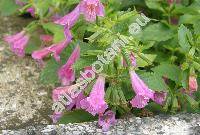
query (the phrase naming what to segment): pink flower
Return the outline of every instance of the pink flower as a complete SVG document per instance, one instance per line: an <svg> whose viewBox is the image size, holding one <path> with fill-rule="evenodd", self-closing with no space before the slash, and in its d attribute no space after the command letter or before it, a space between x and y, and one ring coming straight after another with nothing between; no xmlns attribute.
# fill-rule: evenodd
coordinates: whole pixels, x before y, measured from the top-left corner
<svg viewBox="0 0 200 135"><path fill-rule="evenodd" d="M96 20L96 16L102 16L103 18L104 14L104 7L102 3L101 4L100 0L82 0L82 2L80 4L80 10L82 14L83 12L83 16L84 15L86 20L90 22L94 22Z"/></svg>
<svg viewBox="0 0 200 135"><path fill-rule="evenodd" d="M32 54L32 58L38 61L39 62L43 62L43 59L48 56L48 55L52 53L56 61L60 61L60 56L59 56L63 49L67 47L66 46L72 41L70 40L65 40L59 43L55 44L52 45L52 46L41 49L43 50L34 51Z"/></svg>
<svg viewBox="0 0 200 135"><path fill-rule="evenodd" d="M168 0L166 1L170 4L173 4L175 1L178 5L181 1L182 0Z"/></svg>
<svg viewBox="0 0 200 135"><path fill-rule="evenodd" d="M163 105L165 100L166 100L167 94L166 92L155 92L154 95L153 101L154 101L158 104Z"/></svg>
<svg viewBox="0 0 200 135"><path fill-rule="evenodd" d="M176 17L171 17L170 19L170 23L174 25L178 25L179 19Z"/></svg>
<svg viewBox="0 0 200 135"><path fill-rule="evenodd" d="M55 60L59 62L60 60L60 55L62 51L67 47L65 46L68 46L71 41L72 40L65 40L57 44L54 44L47 49L53 54Z"/></svg>
<svg viewBox="0 0 200 135"><path fill-rule="evenodd" d="M61 80L62 85L70 85L74 80L75 82L75 71L73 69L73 67L72 67L75 62L79 59L80 55L80 48L81 47L77 46L72 53L68 60L66 64L61 67L58 72L59 79Z"/></svg>
<svg viewBox="0 0 200 135"><path fill-rule="evenodd" d="M53 41L53 36L51 35L41 35L40 38L43 42L48 43Z"/></svg>
<svg viewBox="0 0 200 135"><path fill-rule="evenodd" d="M162 105L166 98L167 93L163 92L155 92L149 88L148 87L144 82L144 81L140 79L138 75L136 74L134 70L130 69L129 72L130 74L132 87L135 92L136 96L129 102L131 103L133 107L140 108L144 108L148 103L150 99L151 99L157 103ZM131 53L130 58L132 66L135 67L137 65L136 60L136 59L133 53Z"/></svg>
<svg viewBox="0 0 200 135"><path fill-rule="evenodd" d="M101 114L105 112L105 111L108 107L108 106L104 99L105 93L104 89L105 85L105 78L103 76L99 76L95 84L94 85L92 90L89 96L90 97L88 97L84 99L80 102L81 104L81 108L84 109L90 113L95 116L97 114Z"/></svg>
<svg viewBox="0 0 200 135"><path fill-rule="evenodd" d="M136 96L132 99L130 103L131 103L133 107L142 108L144 108L147 104L149 101L149 99L154 99L154 91L153 91L150 89L148 87L139 77L135 72L136 71L131 70L128 72L130 72L132 87L136 94Z"/></svg>
<svg viewBox="0 0 200 135"><path fill-rule="evenodd" d="M31 7L26 10L26 11L31 14L32 17L36 16L35 15L35 8L33 7Z"/></svg>
<svg viewBox="0 0 200 135"><path fill-rule="evenodd" d="M105 112L105 114L103 115L99 115L98 123L102 128L103 131L108 131L111 125L114 125L116 123L115 114L114 112L109 110L110 111Z"/></svg>
<svg viewBox="0 0 200 135"><path fill-rule="evenodd" d="M63 96L65 95L63 94L68 94L66 95L70 96L71 100L71 103L69 105L65 105L67 110L71 110L75 105L76 107L76 109L80 109L81 105L80 106L80 101L86 97L83 95L83 92L79 93L77 97L71 98L71 92L70 90L71 86L65 86L63 87L59 87L53 90L52 97L53 101L55 102L59 101L60 97Z"/></svg>
<svg viewBox="0 0 200 135"><path fill-rule="evenodd" d="M131 66L136 67L137 65L135 56L131 51L130 58L131 62ZM124 58L122 62L124 67L127 67L127 64Z"/></svg>
<svg viewBox="0 0 200 135"><path fill-rule="evenodd" d="M56 13L57 14L54 14L51 18L52 21L55 22L63 17L61 16L60 15Z"/></svg>
<svg viewBox="0 0 200 135"><path fill-rule="evenodd" d="M169 4L173 4L174 0L167 0Z"/></svg>
<svg viewBox="0 0 200 135"><path fill-rule="evenodd" d="M193 94L194 92L186 90L187 89L181 88L180 91L182 94L187 94L192 97L193 97Z"/></svg>
<svg viewBox="0 0 200 135"><path fill-rule="evenodd" d="M20 57L24 57L25 55L25 47L26 47L29 40L29 36L25 34L27 33L25 31L21 31L23 32L18 33L15 35L8 36L4 37L4 41L5 41L9 44L10 44L11 49L16 55Z"/></svg>
<svg viewBox="0 0 200 135"><path fill-rule="evenodd" d="M131 81L132 87L136 94L136 96L129 102L131 103L133 107L140 108L144 108L148 103L150 99L151 99L157 103L158 104L162 105L164 102L166 98L167 94L168 93L162 92L155 92L149 88L148 87L139 77L135 72L136 71L130 70L129 73L130 71Z"/></svg>
<svg viewBox="0 0 200 135"><path fill-rule="evenodd" d="M83 93L82 91L75 99L74 101L76 106L76 109L81 109L81 103L80 102L84 99L86 98Z"/></svg>
<svg viewBox="0 0 200 135"><path fill-rule="evenodd" d="M15 3L20 6L24 6L26 4L20 0L15 0Z"/></svg>
<svg viewBox="0 0 200 135"><path fill-rule="evenodd" d="M197 91L198 87L198 85L197 80L195 76L190 76L189 79L189 89L191 93L192 91L192 93L196 91Z"/></svg>
<svg viewBox="0 0 200 135"><path fill-rule="evenodd" d="M42 50L34 51L32 54L32 58L36 60L38 63L39 61L39 63L42 67L44 64L43 59L49 55L50 53L49 49L47 48L43 48Z"/></svg>
<svg viewBox="0 0 200 135"><path fill-rule="evenodd" d="M58 112L54 112L52 116L51 116L53 123L57 123L60 118L62 117L62 113Z"/></svg>
<svg viewBox="0 0 200 135"><path fill-rule="evenodd" d="M66 39L71 40L73 37L71 33L71 32L67 26L66 24L64 27L64 34Z"/></svg>
<svg viewBox="0 0 200 135"><path fill-rule="evenodd" d="M54 102L60 101L59 100L60 96L61 96L65 93L69 93L69 90L70 86L67 86L63 87L59 87L53 90L52 94L52 98Z"/></svg>
<svg viewBox="0 0 200 135"><path fill-rule="evenodd" d="M80 5L77 5L77 6L73 11L61 18L55 21L54 23L65 26L69 27L68 28L69 30L72 26L73 28L73 26L77 21L78 20L80 15L80 10L79 12Z"/></svg>

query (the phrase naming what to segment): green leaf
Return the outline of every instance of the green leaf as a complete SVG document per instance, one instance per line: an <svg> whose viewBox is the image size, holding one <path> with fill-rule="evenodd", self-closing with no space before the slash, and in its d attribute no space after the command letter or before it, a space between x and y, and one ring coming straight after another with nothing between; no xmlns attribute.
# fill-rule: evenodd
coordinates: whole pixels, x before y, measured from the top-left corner
<svg viewBox="0 0 200 135"><path fill-rule="evenodd" d="M97 117L92 116L91 114L82 110L75 110L71 112L66 112L63 116L59 121L59 124L76 123L78 123L92 121L97 120Z"/></svg>
<svg viewBox="0 0 200 135"><path fill-rule="evenodd" d="M47 84L54 84L58 82L58 77L57 72L59 68L59 65L53 58L51 59L46 63L45 67L42 71L40 75L40 79L42 83Z"/></svg>
<svg viewBox="0 0 200 135"><path fill-rule="evenodd" d="M200 20L196 21L193 25L195 33L195 34L200 35L200 26L199 28L200 24Z"/></svg>
<svg viewBox="0 0 200 135"><path fill-rule="evenodd" d="M147 60L143 59L145 58L137 57L137 66L139 67L143 67L151 65L151 64L155 59L157 55L151 54L143 54L143 55L146 59ZM149 61L149 62L148 63L148 61Z"/></svg>
<svg viewBox="0 0 200 135"><path fill-rule="evenodd" d="M51 2L51 0L37 0L36 2L35 0L33 4L36 9L36 12L39 16L41 18L46 17L44 16L48 13Z"/></svg>
<svg viewBox="0 0 200 135"><path fill-rule="evenodd" d="M106 96L105 98L108 104L109 103L110 105L117 106L122 105L126 105L127 102L121 87L120 85L112 84L111 85L111 86L107 88L106 92Z"/></svg>
<svg viewBox="0 0 200 135"><path fill-rule="evenodd" d="M178 34L179 43L181 47L184 52L189 52L191 46L190 43L191 41L193 44L193 39L192 34L189 29L188 29L183 25L182 25L179 27Z"/></svg>
<svg viewBox="0 0 200 135"><path fill-rule="evenodd" d="M79 71L85 67L93 65L91 64L96 61L96 59L92 57L81 57L73 66L73 68L77 71Z"/></svg>
<svg viewBox="0 0 200 135"><path fill-rule="evenodd" d="M196 101L190 96L186 94L184 96L187 101L188 101L192 108L197 110L199 107L199 103Z"/></svg>
<svg viewBox="0 0 200 135"><path fill-rule="evenodd" d="M164 106L163 109L166 113L168 111L170 106L171 106L172 100L171 96L168 96Z"/></svg>
<svg viewBox="0 0 200 135"><path fill-rule="evenodd" d="M164 12L164 10L162 6L162 4L160 0L146 0L145 2L147 6L151 9L158 10Z"/></svg>
<svg viewBox="0 0 200 135"><path fill-rule="evenodd" d="M84 93L87 97L89 95L92 90L93 87L96 81L94 80L89 84L88 85L84 91Z"/></svg>
<svg viewBox="0 0 200 135"><path fill-rule="evenodd" d="M54 34L54 41L55 43L58 42L62 41L65 37L64 35L64 31L62 26L52 23L46 23L42 24L43 28L48 31Z"/></svg>
<svg viewBox="0 0 200 135"><path fill-rule="evenodd" d="M173 97L171 111L172 113L176 113L176 112L179 108L177 97Z"/></svg>
<svg viewBox="0 0 200 135"><path fill-rule="evenodd" d="M146 27L141 33L141 34L138 35L142 41L156 41L160 42L161 41L165 41L171 39L173 36L174 35L172 30L168 27L165 25L161 23L156 23L158 24L153 24Z"/></svg>
<svg viewBox="0 0 200 135"><path fill-rule="evenodd" d="M147 73L140 74L140 76L149 87L151 89L155 91L168 91L168 87L165 83L161 75L160 77L158 74L146 72Z"/></svg>
<svg viewBox="0 0 200 135"><path fill-rule="evenodd" d="M15 0L1 0L0 3L0 11L1 15L6 16L12 15L12 14L16 12L19 7L15 2Z"/></svg>
<svg viewBox="0 0 200 135"><path fill-rule="evenodd" d="M31 36L31 37L25 50L26 54L32 54L33 51L38 50L39 50L41 45L41 41L39 37L38 38L39 34L36 32L32 35Z"/></svg>
<svg viewBox="0 0 200 135"><path fill-rule="evenodd" d="M186 70L181 73L182 75L181 79L182 78L181 82L184 89L188 89L188 84L189 86L188 82L189 84L188 76L189 78L189 72L190 71Z"/></svg>
<svg viewBox="0 0 200 135"><path fill-rule="evenodd" d="M155 73L163 77L166 77L178 83L180 80L180 76L182 71L181 70L178 66L170 64L164 63L152 69L154 72Z"/></svg>
<svg viewBox="0 0 200 135"><path fill-rule="evenodd" d="M179 24L192 24L200 19L200 15L195 15L185 14L181 16L179 20Z"/></svg>
<svg viewBox="0 0 200 135"><path fill-rule="evenodd" d="M67 0L67 4L69 5L73 5L76 4L80 2L80 0Z"/></svg>
<svg viewBox="0 0 200 135"><path fill-rule="evenodd" d="M132 99L134 95L133 89L132 89L130 81L129 80L131 79L127 80L123 79L124 83L123 81L121 85L122 89L122 90L127 101Z"/></svg>

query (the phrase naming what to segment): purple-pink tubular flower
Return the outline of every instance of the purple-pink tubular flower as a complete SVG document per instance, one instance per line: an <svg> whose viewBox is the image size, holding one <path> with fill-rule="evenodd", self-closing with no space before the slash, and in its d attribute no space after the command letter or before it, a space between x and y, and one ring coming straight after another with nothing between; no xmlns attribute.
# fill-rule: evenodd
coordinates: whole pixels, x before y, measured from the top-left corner
<svg viewBox="0 0 200 135"><path fill-rule="evenodd" d="M67 28L69 29L74 26L74 25L77 21L78 20L80 15L80 10L79 12L80 5L77 5L77 6L74 10L63 17L55 21L54 23L65 26L69 27Z"/></svg>
<svg viewBox="0 0 200 135"><path fill-rule="evenodd" d="M144 108L148 103L150 99L151 99L157 103L162 105L164 102L166 98L167 93L163 92L155 92L148 87L144 82L135 72L133 69L130 69L129 72L131 79L131 81L132 87L136 95L130 102L131 103L133 107L140 108ZM133 53L131 53L130 57L131 63L133 67L136 67L136 59Z"/></svg>
<svg viewBox="0 0 200 135"><path fill-rule="evenodd" d="M195 76L189 76L189 91L192 93L197 91L198 87L198 85L197 80Z"/></svg>
<svg viewBox="0 0 200 135"><path fill-rule="evenodd" d="M68 60L66 64L61 67L58 72L59 79L61 80L62 85L70 85L74 80L75 82L75 71L73 69L73 67L72 67L75 62L79 59L80 55L80 48L81 47L77 46L72 53Z"/></svg>
<svg viewBox="0 0 200 135"><path fill-rule="evenodd" d="M104 7L102 3L101 4L100 0L82 0L80 4L80 8L81 14L82 12L86 20L90 22L94 22L96 20L96 16L99 16L103 17L104 15Z"/></svg>
<svg viewBox="0 0 200 135"><path fill-rule="evenodd" d="M56 13L57 14L54 14L51 18L52 21L55 22L63 17L61 16L60 15Z"/></svg>
<svg viewBox="0 0 200 135"><path fill-rule="evenodd" d="M114 112L109 110L110 111L105 112L104 115L99 115L98 123L102 128L103 131L108 131L110 127L116 123L115 114Z"/></svg>
<svg viewBox="0 0 200 135"><path fill-rule="evenodd" d="M35 51L32 53L32 58L36 60L38 63L39 61L39 64L43 66L44 64L43 59L49 55L50 54L50 50L49 52L48 48L43 48L43 49Z"/></svg>
<svg viewBox="0 0 200 135"><path fill-rule="evenodd" d="M71 40L72 40L73 37L71 32L67 25L65 25L64 28L64 35L66 39Z"/></svg>
<svg viewBox="0 0 200 135"><path fill-rule="evenodd" d="M60 56L59 56L63 49L67 47L66 46L72 41L70 40L65 40L59 43L55 44L52 45L52 46L41 49L43 50L34 51L32 54L32 58L38 61L39 62L43 62L43 59L48 56L48 55L52 53L56 61L60 61Z"/></svg>
<svg viewBox="0 0 200 135"><path fill-rule="evenodd" d="M86 97L84 96L82 91L77 97L73 98L71 96L71 86L65 86L63 87L59 87L53 90L52 94L52 98L54 102L60 101L59 100L62 95L63 97L65 93L66 94L69 96L70 96L71 100L71 103L69 105L65 105L65 106L67 110L71 110L75 105L76 109L80 109L81 105L80 107L80 101Z"/></svg>
<svg viewBox="0 0 200 135"><path fill-rule="evenodd" d="M167 0L168 4L172 4L175 3L180 4L181 2L181 0Z"/></svg>
<svg viewBox="0 0 200 135"><path fill-rule="evenodd" d="M59 62L60 60L60 55L63 50L68 46L71 41L72 40L65 40L57 44L55 44L49 47L48 49L53 55L55 60Z"/></svg>
<svg viewBox="0 0 200 135"><path fill-rule="evenodd" d="M80 102L84 99L86 98L83 93L82 91L73 101L76 107L76 109L81 109L81 105Z"/></svg>
<svg viewBox="0 0 200 135"><path fill-rule="evenodd" d="M29 36L25 34L27 33L25 31L21 31L21 32L14 35L12 35L4 37L4 41L5 41L10 45L12 52L14 52L17 56L22 57L26 56L25 55L25 48L27 45L29 40Z"/></svg>
<svg viewBox="0 0 200 135"><path fill-rule="evenodd" d="M15 0L15 3L20 6L24 6L26 4L20 0Z"/></svg>
<svg viewBox="0 0 200 135"><path fill-rule="evenodd" d="M130 54L131 66L136 67L137 66L136 59L135 55L131 52ZM127 64L124 58L122 61L123 66L126 67L127 67Z"/></svg>
<svg viewBox="0 0 200 135"><path fill-rule="evenodd" d="M90 113L94 116L97 114L103 114L108 107L108 106L104 99L105 93L104 89L105 85L105 78L103 76L99 76L95 84L94 85L92 90L89 96L90 97L88 97L84 99L80 102L81 104L81 108L84 109Z"/></svg>
<svg viewBox="0 0 200 135"><path fill-rule="evenodd" d="M59 100L60 96L61 96L65 93L69 93L70 88L69 90L70 86L66 86L64 87L59 87L53 90L52 94L52 98L54 102L60 101Z"/></svg>
<svg viewBox="0 0 200 135"><path fill-rule="evenodd" d="M40 35L41 42L42 41L46 43L49 43L53 41L53 36L51 35Z"/></svg>
<svg viewBox="0 0 200 135"><path fill-rule="evenodd" d="M158 104L163 105L166 99L167 95L167 93L165 92L155 92L154 94L154 98L152 100Z"/></svg>
<svg viewBox="0 0 200 135"><path fill-rule="evenodd" d="M33 7L31 7L26 10L26 11L31 14L32 17L36 16L35 15L35 8Z"/></svg>
<svg viewBox="0 0 200 135"><path fill-rule="evenodd" d="M154 91L153 91L150 89L148 87L139 77L135 72L136 71L130 70L129 73L130 73L131 79L132 87L136 94L136 96L132 99L130 103L131 103L133 107L139 108L143 108L148 104L149 100L150 99L154 99Z"/></svg>
<svg viewBox="0 0 200 135"><path fill-rule="evenodd" d="M53 123L57 123L60 118L61 118L63 114L59 112L54 112L52 116L51 115L51 120L52 118Z"/></svg>

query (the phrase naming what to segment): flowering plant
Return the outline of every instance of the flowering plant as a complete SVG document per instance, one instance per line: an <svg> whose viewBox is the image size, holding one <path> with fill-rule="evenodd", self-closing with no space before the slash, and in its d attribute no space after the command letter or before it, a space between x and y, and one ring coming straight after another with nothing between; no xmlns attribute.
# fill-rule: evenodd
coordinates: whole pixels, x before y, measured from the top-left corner
<svg viewBox="0 0 200 135"><path fill-rule="evenodd" d="M1 0L0 5L0 11L2 15L10 15L14 13L21 15L30 14L34 19L31 23L20 32L14 35L8 35L4 37L4 41L10 45L11 51L19 57L23 57L27 54L31 54L32 58L38 63L39 67L43 69L40 76L41 83L50 84L60 84L60 87L56 88L52 91L52 98L55 103L52 108L54 111L52 118L53 122L67 123L72 122L79 122L95 120L98 115L99 124L105 131L116 122L115 117L119 117L131 112L137 115L144 111L156 113L200 112L200 91L198 91L198 84L200 80L200 14L199 10L200 4L199 0L111 0L23 0ZM71 87L83 87L84 83L84 87L75 94Z"/></svg>

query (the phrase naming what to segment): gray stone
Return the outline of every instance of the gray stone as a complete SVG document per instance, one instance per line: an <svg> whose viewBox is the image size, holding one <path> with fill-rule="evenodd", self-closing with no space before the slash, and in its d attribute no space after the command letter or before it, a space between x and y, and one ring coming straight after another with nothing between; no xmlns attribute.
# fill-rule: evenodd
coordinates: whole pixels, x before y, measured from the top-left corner
<svg viewBox="0 0 200 135"><path fill-rule="evenodd" d="M47 116L51 114L51 109L52 101L49 95L52 87L48 86L43 86L39 81L39 76L40 68L38 68L36 62L32 58L28 56L22 59L15 56L10 50L9 45L6 44L1 40L5 34L14 34L22 30L26 24L32 20L28 19L24 19L19 17L0 17L0 24L1 22L0 29L0 130L3 129L21 128L21 127L39 124L49 124L51 119Z"/></svg>
<svg viewBox="0 0 200 135"><path fill-rule="evenodd" d="M200 114L178 114L174 116L166 115L168 116L159 115L155 117L147 117L141 118L135 117L133 116L127 119L119 119L116 124L115 126L111 127L109 131L108 132L104 132L100 129L102 128L97 127L97 122L77 123L71 124L62 125L64 124L58 125L36 126L35 128L31 127L27 127L23 129L16 130L10 131L12 130L3 130L2 133L4 135L14 135L18 134L23 135L33 134L40 135L52 135L56 134L61 135L111 135L199 135L200 133L200 125L199 127L200 119ZM136 123L139 118L141 121L140 123Z"/></svg>

